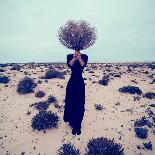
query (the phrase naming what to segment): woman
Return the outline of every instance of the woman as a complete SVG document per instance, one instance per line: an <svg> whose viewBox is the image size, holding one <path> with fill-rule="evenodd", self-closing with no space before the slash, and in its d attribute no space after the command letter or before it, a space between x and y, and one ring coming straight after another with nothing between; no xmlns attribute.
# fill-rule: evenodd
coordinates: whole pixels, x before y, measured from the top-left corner
<svg viewBox="0 0 155 155"><path fill-rule="evenodd" d="M65 122L69 122L72 128L72 134L74 134L75 136L76 132L78 135L81 134L81 123L83 119L85 108L85 87L84 80L82 76L82 73L84 68L87 64L88 60L88 56L85 54L81 54L80 51L75 51L75 53L73 54L68 54L67 57L67 65L71 70L71 76L67 84L66 91L65 102L65 106L63 119Z"/></svg>

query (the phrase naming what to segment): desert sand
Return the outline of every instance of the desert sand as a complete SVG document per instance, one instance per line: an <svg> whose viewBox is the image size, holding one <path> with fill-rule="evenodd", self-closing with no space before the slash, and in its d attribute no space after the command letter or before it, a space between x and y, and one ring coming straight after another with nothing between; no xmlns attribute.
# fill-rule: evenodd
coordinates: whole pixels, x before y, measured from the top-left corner
<svg viewBox="0 0 155 155"><path fill-rule="evenodd" d="M141 89L143 93L149 92L155 92L155 83L150 84L155 76L155 70L147 67L148 66L141 62L142 66L135 67L131 67L131 71L129 71L127 66L131 63L88 63L83 72L83 76L85 80L86 100L84 117L82 122L81 135L72 135L72 130L68 123L63 122L64 101L67 82L70 77L71 70L66 66L68 65L62 63L63 64L18 64L23 67L19 70L10 70L11 65L4 67L5 72L1 72L1 75L7 75L10 79L9 83L5 84L0 83L0 155L4 155L8 154L13 155L18 155L22 154L29 155L56 155L58 150L62 145L64 143L70 142L75 145L76 148L80 150L80 154L84 155L89 139L103 136L110 139L114 138L115 142L122 144L124 148L124 155L155 155L155 127L149 128L148 126L148 137L144 139L136 137L134 129L134 121L144 116L149 117L145 110L150 107L155 114L155 108L148 105L155 104L155 99L149 99L137 94L122 93L118 91L119 88L125 86L130 85L138 87ZM47 129L45 133L42 131L32 130L31 123L32 118L39 112L34 107L30 107L31 104L41 101L46 100L49 95L53 95L57 98L59 107L54 106L54 104L49 106L48 110L51 111L56 112L60 119L58 128ZM28 76L34 79L36 83L41 79L42 83L37 85L33 93L30 93L21 95L17 93L17 83L25 76L24 74L25 70L28 74ZM46 80L41 78L49 68L49 66L53 66L58 70L66 72L65 79L55 78ZM110 74L110 80L108 85L102 85L97 82L104 76L104 75ZM47 94L44 97L40 98L35 97L35 93L39 90L43 91ZM152 151L144 148L143 143L148 143L150 140L152 144ZM103 106L103 110L96 110L94 104L99 104ZM115 77L111 73L122 75L119 77Z"/></svg>

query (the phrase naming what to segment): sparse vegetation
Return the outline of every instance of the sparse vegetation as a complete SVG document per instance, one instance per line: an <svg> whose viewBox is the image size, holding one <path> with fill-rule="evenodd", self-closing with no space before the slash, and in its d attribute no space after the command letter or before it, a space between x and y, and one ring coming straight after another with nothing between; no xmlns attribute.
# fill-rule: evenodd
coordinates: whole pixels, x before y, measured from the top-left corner
<svg viewBox="0 0 155 155"><path fill-rule="evenodd" d="M90 139L87 145L87 147L85 155L121 155L125 154L123 152L124 148L122 148L122 144L121 146L118 142L118 144L114 142L114 139L110 140L106 138L102 137L99 137L95 139L94 138Z"/></svg>
<svg viewBox="0 0 155 155"><path fill-rule="evenodd" d="M4 69L0 69L0 72L5 72L5 70Z"/></svg>
<svg viewBox="0 0 155 155"><path fill-rule="evenodd" d="M72 142L70 142L66 144L62 144L64 145L62 146L61 147L58 151L57 149L57 154L60 155L80 155L80 152L78 148L77 150L73 144L70 143Z"/></svg>
<svg viewBox="0 0 155 155"><path fill-rule="evenodd" d="M121 77L121 75L119 74L114 74L114 77Z"/></svg>
<svg viewBox="0 0 155 155"><path fill-rule="evenodd" d="M149 154L152 149L154 141L149 138L155 136L155 113L154 115L155 105L154 101L155 97L155 93L153 89L154 84L150 85L149 82L155 83L155 75L154 70L148 69L146 64L143 69L138 65L129 65L131 68L130 73L127 72L127 63L123 64L117 66L113 64L107 64L107 68L104 68L106 64L102 63L101 64L91 63L87 69L86 78L82 80L88 80L88 86L90 90L87 95L91 97L95 91L99 96L106 91L106 94L112 93L105 98L109 101L111 107L110 112L108 107L106 107L106 102L102 104L102 100L95 103L91 109L102 117L96 117L94 118L103 120L103 124L99 125L107 132L113 136L113 132L117 136L116 142L112 139L112 140L102 137L89 140L85 152L80 153L81 148L75 147L72 142L63 144L61 148L57 150L59 155L77 155L81 154L90 155L124 155L122 145L117 142L123 142L125 146L128 142L124 136L124 131L130 132L134 134L133 139L136 143L130 147L126 146L132 154L137 153L144 153ZM43 131L54 128L58 128L58 124L60 119L58 115L59 113L61 117L64 109L63 103L66 101L64 100L59 104L58 100L61 94L57 94L59 88L64 88L66 80L61 83L58 79L52 80L49 79L61 77L58 71L65 68L67 74L71 71L66 69L65 63L60 65L45 63L36 64L32 67L28 64L20 65L22 69L17 73L18 67L14 71L10 71L11 66L15 67L15 64L7 64L8 68L0 69L0 72L6 71L0 75L0 83L7 83L11 80L10 84L0 85L2 106L1 110L4 121L6 117L3 114L3 110L10 112L11 108L17 110L17 106L19 106L19 116L17 119L21 120L23 109L25 109L24 115L31 121L30 128L34 131ZM104 122L110 121L115 124L115 120L122 122L119 126L119 129L114 127L108 128L109 127L104 128ZM61 131L61 136L64 135L61 144L66 140L65 136L70 136L70 131L66 124L66 129ZM94 120L89 122L89 126L95 135L99 135L98 131L96 130ZM19 124L12 121L17 118L9 117L8 121L13 123L15 128L19 129L20 128ZM20 96L16 93L13 97L14 88L20 94L24 94L34 92L33 94L23 96L16 100ZM28 77L19 81L18 85L14 87L18 79L24 75L32 75L33 78ZM11 140L7 134L1 136L2 141L6 136L10 142ZM146 83L148 92L142 92ZM32 106L30 109L25 108L25 104ZM58 114L49 111L51 109L58 111ZM32 147L37 151L38 146L37 144ZM117 79L123 75L122 74L126 75L121 80ZM5 120L1 129L5 130ZM5 105L12 106L9 111ZM103 72L103 77L101 81L99 77ZM50 87L49 86L53 80L55 84ZM40 75L44 75L44 79L40 79ZM103 85L107 85L113 79L109 86L100 86ZM76 142L83 140L79 137ZM93 90L90 88L95 82ZM58 141L56 136L52 139ZM33 137L29 140L33 142L34 138ZM53 89L58 89L55 91L48 91ZM32 117L36 111L37 113L32 119ZM70 127L74 126L69 122ZM118 111L121 115L116 115ZM35 88L38 83L38 87L36 90ZM54 149L56 145L53 145L53 152ZM10 130L11 135L14 132ZM46 69L50 69L46 71L47 75L45 74ZM107 114L107 118L103 117ZM128 125L132 122L132 126ZM35 69L33 71L29 68ZM130 94L137 94L135 95L128 95ZM115 70L119 68L119 71ZM1 75L5 73L5 76ZM122 93L130 93L128 94L124 94ZM108 115L112 113L114 115ZM22 151L18 154L22 154ZM54 70L58 68L59 70ZM64 75L62 71L62 76ZM107 110L102 110L107 108ZM45 98L45 100L41 100ZM24 128L22 128L24 132Z"/></svg>
<svg viewBox="0 0 155 155"><path fill-rule="evenodd" d="M39 97L40 98L45 96L45 92L41 91L37 91L39 92L36 92L35 97Z"/></svg>
<svg viewBox="0 0 155 155"><path fill-rule="evenodd" d="M152 145L151 141L147 143L143 143L144 147L149 150L152 150Z"/></svg>
<svg viewBox="0 0 155 155"><path fill-rule="evenodd" d="M40 101L40 102L32 104L29 106L33 106L38 110L47 110L50 104L51 103L49 103L45 101Z"/></svg>
<svg viewBox="0 0 155 155"><path fill-rule="evenodd" d="M148 134L148 129L145 127L136 127L134 130L136 134L137 137L143 139L147 138Z"/></svg>
<svg viewBox="0 0 155 155"><path fill-rule="evenodd" d="M2 77L0 74L0 83L1 83L5 84L9 82L10 80L7 76L3 75Z"/></svg>
<svg viewBox="0 0 155 155"><path fill-rule="evenodd" d="M149 68L153 70L155 69L155 64L149 64L148 67Z"/></svg>
<svg viewBox="0 0 155 155"><path fill-rule="evenodd" d="M152 81L152 83L155 83L155 77Z"/></svg>
<svg viewBox="0 0 155 155"><path fill-rule="evenodd" d="M99 84L104 85L108 85L109 79L109 75L105 75L105 77L104 75L100 81L99 79Z"/></svg>
<svg viewBox="0 0 155 155"><path fill-rule="evenodd" d="M145 98L154 99L155 99L155 93L149 92L147 93L145 93L144 96Z"/></svg>
<svg viewBox="0 0 155 155"><path fill-rule="evenodd" d="M16 70L18 71L22 68L17 64L16 64L9 70Z"/></svg>
<svg viewBox="0 0 155 155"><path fill-rule="evenodd" d="M0 64L0 67L7 67L7 64Z"/></svg>
<svg viewBox="0 0 155 155"><path fill-rule="evenodd" d="M39 111L39 113L35 115L32 119L32 128L35 130L39 130L37 131L44 130L50 128L58 128L58 126L59 116L57 114L50 111Z"/></svg>
<svg viewBox="0 0 155 155"><path fill-rule="evenodd" d="M28 75L28 72L26 71L24 71L24 75Z"/></svg>
<svg viewBox="0 0 155 155"><path fill-rule="evenodd" d="M141 95L142 93L142 92L139 87L133 86L127 85L129 86L126 86L119 88L119 92L128 93L132 94L136 94Z"/></svg>
<svg viewBox="0 0 155 155"><path fill-rule="evenodd" d="M101 79L100 81L99 79L99 84L104 85L108 85L109 80L107 79Z"/></svg>
<svg viewBox="0 0 155 155"><path fill-rule="evenodd" d="M155 107L155 104L151 104L148 106L152 107Z"/></svg>
<svg viewBox="0 0 155 155"><path fill-rule="evenodd" d="M50 69L48 70L47 70L45 74L45 78L48 79L57 78L64 79L64 75L63 72L60 72L54 69Z"/></svg>
<svg viewBox="0 0 155 155"><path fill-rule="evenodd" d="M98 111L103 110L103 106L100 104L94 104L96 110Z"/></svg>
<svg viewBox="0 0 155 155"><path fill-rule="evenodd" d="M38 84L42 84L42 81L40 80L38 80Z"/></svg>
<svg viewBox="0 0 155 155"><path fill-rule="evenodd" d="M19 94L23 94L30 93L34 92L34 88L36 87L36 84L33 79L27 76L25 77L20 81L18 82L17 87L17 91Z"/></svg>
<svg viewBox="0 0 155 155"><path fill-rule="evenodd" d="M152 125L152 123L144 116L141 118L136 120L134 124L135 127L141 127L147 125L149 127L153 126Z"/></svg>
<svg viewBox="0 0 155 155"><path fill-rule="evenodd" d="M149 108L151 107L148 108L144 111L151 117L155 124L155 116L154 112Z"/></svg>
<svg viewBox="0 0 155 155"><path fill-rule="evenodd" d="M57 103L57 98L55 96L51 95L47 97L49 98L46 100L50 103Z"/></svg>

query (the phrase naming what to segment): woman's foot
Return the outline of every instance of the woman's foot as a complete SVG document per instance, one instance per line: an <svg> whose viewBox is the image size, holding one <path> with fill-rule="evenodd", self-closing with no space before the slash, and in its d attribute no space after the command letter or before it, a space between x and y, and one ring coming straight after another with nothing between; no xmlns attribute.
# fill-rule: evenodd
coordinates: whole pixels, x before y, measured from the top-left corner
<svg viewBox="0 0 155 155"><path fill-rule="evenodd" d="M81 133L81 129L76 130L74 127L72 130L72 134L75 135L75 134L80 135Z"/></svg>
<svg viewBox="0 0 155 155"><path fill-rule="evenodd" d="M72 132L72 134L75 135L76 133L76 131L73 127Z"/></svg>
<svg viewBox="0 0 155 155"><path fill-rule="evenodd" d="M80 129L76 131L77 135L80 135L81 133L81 129Z"/></svg>

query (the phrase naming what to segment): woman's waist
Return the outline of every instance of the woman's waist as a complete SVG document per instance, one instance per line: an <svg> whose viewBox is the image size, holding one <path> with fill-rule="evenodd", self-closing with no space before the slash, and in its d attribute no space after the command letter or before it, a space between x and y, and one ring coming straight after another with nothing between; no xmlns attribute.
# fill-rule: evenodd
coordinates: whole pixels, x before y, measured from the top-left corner
<svg viewBox="0 0 155 155"><path fill-rule="evenodd" d="M71 74L70 79L76 79L83 80L83 79L82 75L72 75Z"/></svg>
<svg viewBox="0 0 155 155"><path fill-rule="evenodd" d="M73 73L71 73L71 77L74 77L77 78L75 77L79 78L77 77L82 78L82 73L77 74Z"/></svg>

